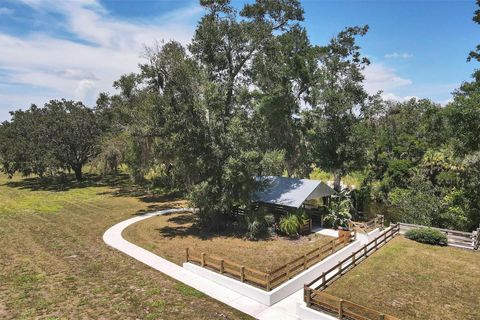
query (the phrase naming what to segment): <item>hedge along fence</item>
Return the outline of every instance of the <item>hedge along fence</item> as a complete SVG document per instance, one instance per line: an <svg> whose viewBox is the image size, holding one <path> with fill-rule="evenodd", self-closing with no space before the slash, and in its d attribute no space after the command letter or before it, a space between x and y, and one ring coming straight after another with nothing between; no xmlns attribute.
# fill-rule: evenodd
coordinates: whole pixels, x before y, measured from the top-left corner
<svg viewBox="0 0 480 320"><path fill-rule="evenodd" d="M428 227L420 225L403 223L399 223L400 227L400 233L404 234L408 231L414 229L425 228L429 228L434 229L446 234L448 241L447 245L457 247L468 249L478 250L480 243L480 226L476 231L470 232L472 233L466 232L432 227Z"/></svg>
<svg viewBox="0 0 480 320"><path fill-rule="evenodd" d="M324 259L330 255L348 245L355 236L354 232L345 233L341 236L290 261L284 265L272 271L264 272L257 269L244 266L223 258L218 257L204 253L199 254L186 247L186 262L194 263L224 275L232 277L241 281L269 291L287 281L298 274Z"/></svg>
<svg viewBox="0 0 480 320"><path fill-rule="evenodd" d="M332 313L337 314L339 319L352 319L356 320L373 319L379 319L396 320L397 318L379 312L325 293L322 290L326 289L330 284L365 259L371 254L380 248L400 233L400 227L398 224L391 227L360 249L354 252L350 255L325 272L319 277L304 286L304 300L308 307L326 311ZM317 283L320 283L314 288L311 287Z"/></svg>

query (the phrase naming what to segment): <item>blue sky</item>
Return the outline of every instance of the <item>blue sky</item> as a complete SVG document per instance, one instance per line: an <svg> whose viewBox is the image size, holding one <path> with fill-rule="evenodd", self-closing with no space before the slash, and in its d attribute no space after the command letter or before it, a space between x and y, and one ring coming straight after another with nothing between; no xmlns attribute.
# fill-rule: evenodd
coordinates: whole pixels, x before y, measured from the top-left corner
<svg viewBox="0 0 480 320"><path fill-rule="evenodd" d="M79 99L92 106L99 92L106 91L113 92L112 84L121 74L135 71L145 46L151 45L156 41L175 39L185 44L189 42L198 20L203 12L197 1L181 0L64 0L0 0L0 121L9 118L8 110L28 107L32 102L41 105L53 98ZM304 0L305 18L304 24L314 44L326 44L330 38L347 26L368 24L371 30L360 42L363 53L371 59L372 63L365 71L365 86L371 94L381 89L385 98L403 100L412 97L430 98L438 103L446 103L451 97L450 93L463 81L468 80L478 63L466 63L466 55L480 40L480 26L475 25L471 19L476 8L474 0L432 1L406 1ZM236 0L233 5L240 7L244 1Z"/></svg>

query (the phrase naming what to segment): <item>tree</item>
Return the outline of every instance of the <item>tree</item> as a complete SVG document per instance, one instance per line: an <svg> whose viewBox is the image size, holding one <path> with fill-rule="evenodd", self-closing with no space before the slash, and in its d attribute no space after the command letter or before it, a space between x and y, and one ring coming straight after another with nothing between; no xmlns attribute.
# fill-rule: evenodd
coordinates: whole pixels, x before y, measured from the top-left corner
<svg viewBox="0 0 480 320"><path fill-rule="evenodd" d="M7 121L2 124L0 143L0 157L2 160L2 171L11 177L15 172L19 172L25 176L32 174L36 174L42 177L47 173L52 172L57 168L58 164L55 158L54 153L49 147L50 140L47 131L48 127L47 122L47 117L44 110L33 104L28 110L24 111L20 110L11 112L11 121Z"/></svg>
<svg viewBox="0 0 480 320"><path fill-rule="evenodd" d="M262 138L259 142L260 147L267 157L270 152L280 152L284 154L283 162L286 173L290 176L294 175L305 176L310 169L304 136L304 122L300 114L303 105L310 104L310 97L311 89L314 83L317 66L317 48L312 46L309 41L306 30L298 26L294 26L283 34L270 40L265 46L264 50L257 53L253 61L252 78L258 89L253 93L255 101L254 106L259 125L257 126L258 136Z"/></svg>
<svg viewBox="0 0 480 320"><path fill-rule="evenodd" d="M53 100L44 105L46 119L45 124L47 125L46 132L49 136L49 149L53 150L54 156L59 163L60 167L73 170L77 180L83 180L82 169L85 164L96 156L99 151L98 145L102 132L97 118L93 110L86 107L80 102L63 100Z"/></svg>
<svg viewBox="0 0 480 320"><path fill-rule="evenodd" d="M123 75L114 85L120 92L114 96L102 95L97 108L114 122L115 134L124 136L128 142L124 158L132 175L139 180L150 170L158 170L170 185L187 191L189 199L199 210L200 224L215 228L222 219L222 214L229 212L235 207L248 205L255 184L254 175L268 173L283 174L283 167L293 172L301 161L290 156L298 148L301 129L294 117L307 90L307 71L296 71L299 65L315 69L315 60L303 62L310 54L311 48L304 30L299 27L297 21L303 19L303 10L297 0L259 0L246 6L238 13L227 0L205 0L200 2L208 12L200 21L190 45L186 48L175 42L162 43L146 51L147 62L141 65L139 74ZM278 77L269 80L272 69L287 64ZM275 112L275 107L285 110L277 121L268 121ZM286 133L273 142L269 139L278 132ZM283 103L277 106L267 101ZM280 123L284 130L277 130ZM302 87L298 91L295 82ZM260 64L266 67L260 71ZM276 48L282 49L277 55Z"/></svg>
<svg viewBox="0 0 480 320"><path fill-rule="evenodd" d="M85 107L82 103L64 100L52 100L42 108L37 108L34 104L26 111L19 110L12 113L12 120L3 124L2 129L5 133L1 142L1 149L3 163L2 170L11 176L18 171L25 175L36 174L42 177L48 171L53 174L57 170L65 169L74 171L77 180L82 180L82 169L86 162L92 159L98 152L97 144L102 132L96 115L92 110Z"/></svg>
<svg viewBox="0 0 480 320"><path fill-rule="evenodd" d="M474 60L480 61L480 44L478 45L477 45L476 49L471 51L468 56L467 60L469 61L472 59L476 59ZM472 19L475 23L480 24L480 9L477 9L474 14L474 16ZM480 0L477 0L476 2L478 7L480 7Z"/></svg>
<svg viewBox="0 0 480 320"><path fill-rule="evenodd" d="M334 173L334 188L339 191L342 176L361 165L365 158L366 142L362 122L372 115L369 110L371 100L363 87L364 78L362 71L369 62L367 58L361 56L359 46L355 43L356 36L364 36L368 30L368 26L347 28L330 41L329 45L322 48L319 62L318 81L315 87L315 98L311 111L307 113L310 128L308 132L310 145L313 159L316 166Z"/></svg>

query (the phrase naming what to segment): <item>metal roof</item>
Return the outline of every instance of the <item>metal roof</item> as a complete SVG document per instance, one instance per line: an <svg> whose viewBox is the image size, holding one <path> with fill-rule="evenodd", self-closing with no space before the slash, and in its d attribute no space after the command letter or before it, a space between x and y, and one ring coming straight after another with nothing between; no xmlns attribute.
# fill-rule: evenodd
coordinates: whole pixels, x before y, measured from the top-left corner
<svg viewBox="0 0 480 320"><path fill-rule="evenodd" d="M274 176L260 176L255 178L257 182L261 182L259 189L254 192L253 199L254 201L297 208L299 208L306 200L315 199L335 194L335 191L323 182L318 180L302 179Z"/></svg>

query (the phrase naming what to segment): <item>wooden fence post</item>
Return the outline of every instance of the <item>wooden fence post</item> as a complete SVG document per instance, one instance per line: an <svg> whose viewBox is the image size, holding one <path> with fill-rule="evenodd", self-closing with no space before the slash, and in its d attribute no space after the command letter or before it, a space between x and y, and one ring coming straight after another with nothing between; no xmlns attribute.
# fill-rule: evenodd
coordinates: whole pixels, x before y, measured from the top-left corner
<svg viewBox="0 0 480 320"><path fill-rule="evenodd" d="M342 299L340 299L339 304L339 310L338 319L343 319L343 304L344 300Z"/></svg>
<svg viewBox="0 0 480 320"><path fill-rule="evenodd" d="M204 267L205 265L205 253L201 253L201 266Z"/></svg>
<svg viewBox="0 0 480 320"><path fill-rule="evenodd" d="M287 262L286 267L286 275L287 279L290 279L290 266Z"/></svg>
<svg viewBox="0 0 480 320"><path fill-rule="evenodd" d="M342 274L342 261L340 261L338 262L339 268L339 273L341 277Z"/></svg>
<svg viewBox="0 0 480 320"><path fill-rule="evenodd" d="M245 280L245 271L244 273L245 268L246 267L242 266L240 268L240 273L241 281L244 282Z"/></svg>
<svg viewBox="0 0 480 320"><path fill-rule="evenodd" d="M220 273L223 274L224 272L224 261L222 258L220 261Z"/></svg>
<svg viewBox="0 0 480 320"><path fill-rule="evenodd" d="M353 266L356 266L356 254L353 254L352 258L352 262Z"/></svg>
<svg viewBox="0 0 480 320"><path fill-rule="evenodd" d="M303 267L305 269L307 269L307 256L308 255L304 254L304 258Z"/></svg>
<svg viewBox="0 0 480 320"><path fill-rule="evenodd" d="M322 286L325 285L326 281L326 275L323 271L321 276L322 278Z"/></svg>
<svg viewBox="0 0 480 320"><path fill-rule="evenodd" d="M369 245L366 245L368 244L364 245L364 255L367 256L367 246Z"/></svg>
<svg viewBox="0 0 480 320"><path fill-rule="evenodd" d="M312 289L305 285L304 288L304 290L306 294L306 303L307 307L310 307L311 305L311 291Z"/></svg>
<svg viewBox="0 0 480 320"><path fill-rule="evenodd" d="M266 275L266 287L267 291L270 291L271 289L270 279L270 275L268 272Z"/></svg>
<svg viewBox="0 0 480 320"><path fill-rule="evenodd" d="M186 262L189 262L189 248L186 248L185 253L186 251Z"/></svg>

